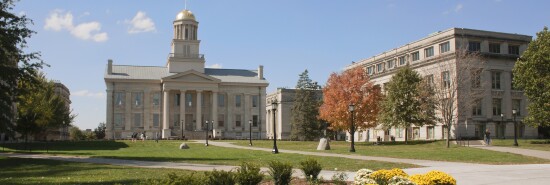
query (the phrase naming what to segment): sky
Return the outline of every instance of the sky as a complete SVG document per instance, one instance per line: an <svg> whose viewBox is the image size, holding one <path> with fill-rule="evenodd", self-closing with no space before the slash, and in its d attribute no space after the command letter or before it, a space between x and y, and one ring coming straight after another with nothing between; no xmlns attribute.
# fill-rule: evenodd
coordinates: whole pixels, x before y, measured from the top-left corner
<svg viewBox="0 0 550 185"><path fill-rule="evenodd" d="M165 66L173 34L172 25L176 15L186 7L194 13L199 24L198 36L201 41L200 53L205 54L207 67L234 69L257 69L259 65L264 65L264 75L269 82L268 93L273 92L279 87L294 88L298 79L298 75L307 69L311 78L323 86L332 72L339 72L353 61L358 61L422 38L432 33L455 27L514 33L534 36L550 23L550 1L542 0L425 0L421 1L377 0L348 0L344 1L324 0L190 0L156 0L24 0L16 3L13 13L25 15L35 22L28 27L37 32L29 41L27 51L39 51L44 61L51 66L43 69L48 78L62 82L71 90L72 110L77 116L73 124L82 129L94 129L101 122L105 122L106 112L106 86L103 78L108 58L113 60L115 65Z"/></svg>

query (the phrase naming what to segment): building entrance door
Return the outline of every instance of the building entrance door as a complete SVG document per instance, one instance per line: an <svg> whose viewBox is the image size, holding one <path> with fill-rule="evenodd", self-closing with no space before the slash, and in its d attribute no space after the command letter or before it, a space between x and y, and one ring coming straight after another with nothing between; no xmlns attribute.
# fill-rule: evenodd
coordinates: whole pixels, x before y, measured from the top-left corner
<svg viewBox="0 0 550 185"><path fill-rule="evenodd" d="M475 136L481 139L485 138L484 137L484 135L486 128L486 124L484 123L478 123L475 128Z"/></svg>
<svg viewBox="0 0 550 185"><path fill-rule="evenodd" d="M498 124L497 122L496 129L496 137L498 138L505 139L505 134L506 126L505 122L499 122Z"/></svg>
<svg viewBox="0 0 550 185"><path fill-rule="evenodd" d="M187 131L191 131L195 130L195 126L193 116L193 114L186 114L185 117L185 127Z"/></svg>

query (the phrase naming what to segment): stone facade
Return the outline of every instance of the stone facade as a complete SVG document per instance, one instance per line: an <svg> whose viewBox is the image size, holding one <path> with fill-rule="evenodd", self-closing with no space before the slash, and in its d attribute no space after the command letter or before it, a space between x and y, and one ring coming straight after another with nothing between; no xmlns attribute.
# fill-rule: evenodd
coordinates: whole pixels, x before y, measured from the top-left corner
<svg viewBox="0 0 550 185"><path fill-rule="evenodd" d="M113 61L109 60L106 71L105 78L107 89L107 125L106 134L109 139L122 139L127 138L134 132L146 132L147 137L152 138L158 134L164 139L175 138L202 139L206 137L217 138L231 138L240 139L248 138L250 129L252 129L252 138L260 138L265 137L265 129L262 125L265 121L265 111L261 100L265 99L268 83L263 76L263 66L259 66L257 70L205 68L205 56L199 52L200 40L198 40L198 23L193 14L188 10L182 10L173 22L174 34L166 66L135 66L113 65Z"/></svg>
<svg viewBox="0 0 550 185"><path fill-rule="evenodd" d="M483 138L484 129L489 129L492 137L501 138L514 138L514 118L519 124L519 138L533 138L538 136L537 129L523 125L521 121L527 114L526 106L528 101L523 92L512 88L512 69L516 60L526 49L532 38L531 36L488 31L458 28L453 28L431 34L429 36L375 56L351 64L345 68L364 67L374 83L383 87L400 67L408 65L425 77L431 75L437 80L442 80L443 71L433 71L438 62L446 60L456 66L457 57L456 52L463 50L469 50L469 52L479 52L486 61L480 76L480 81L489 85L483 87L484 94L479 103L476 110L456 111L457 123L451 126L451 138ZM384 141L389 141L393 137L397 140L404 140L404 132L408 132L409 139L418 140L446 139L444 126L439 123L433 126L414 127L408 128L392 128L386 130L380 127L358 132L355 136L355 141L374 141L378 138ZM463 104L463 98L457 98L457 104ZM518 111L515 117L512 113L513 108ZM467 93L459 92L459 97Z"/></svg>

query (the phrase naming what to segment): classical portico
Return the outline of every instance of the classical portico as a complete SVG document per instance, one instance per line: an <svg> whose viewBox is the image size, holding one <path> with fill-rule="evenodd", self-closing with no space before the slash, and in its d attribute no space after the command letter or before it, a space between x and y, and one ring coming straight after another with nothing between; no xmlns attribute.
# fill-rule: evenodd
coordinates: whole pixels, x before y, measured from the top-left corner
<svg viewBox="0 0 550 185"><path fill-rule="evenodd" d="M193 13L187 9L178 13L173 23L174 33L167 61L165 66L148 66L114 65L111 59L108 63L105 76L107 91L107 138L122 139L126 138L134 132L146 132L147 137L152 138L158 135L164 139L177 138L200 139L205 137L206 122L208 121L208 137L223 138L242 138L249 137L250 128L255 139L265 137L265 110L260 108L265 106L261 100L265 99L268 83L263 76L263 66L259 66L257 70L235 69L205 68L205 56L200 53L200 40L198 40L198 24Z"/></svg>

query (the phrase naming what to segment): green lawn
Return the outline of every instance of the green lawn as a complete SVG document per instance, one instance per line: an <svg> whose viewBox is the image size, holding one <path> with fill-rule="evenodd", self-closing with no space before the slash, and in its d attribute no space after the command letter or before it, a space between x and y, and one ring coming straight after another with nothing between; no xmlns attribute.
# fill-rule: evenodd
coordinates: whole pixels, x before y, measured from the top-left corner
<svg viewBox="0 0 550 185"><path fill-rule="evenodd" d="M50 143L48 149L48 154L65 155L76 155L96 157L127 159L135 160L158 161L166 161L208 164L231 165L236 166L243 162L251 162L266 166L267 162L274 160L292 163L296 168L300 162L311 157L316 159L322 164L323 169L332 170L337 167L340 170L355 171L362 168L376 169L405 168L418 167L410 164L370 161L362 161L332 157L323 157L281 153L279 154L272 154L269 152L227 148L212 146L206 147L200 143L188 143L191 149L185 150L179 150L180 141L161 141L158 143L151 141L133 143L128 141L84 141L82 142L60 142ZM6 151L12 151L23 152L23 144L6 144ZM45 145L36 143L33 147L32 153L46 153Z"/></svg>
<svg viewBox="0 0 550 185"><path fill-rule="evenodd" d="M2 169L0 172L0 184L114 184L118 183L123 184L133 184L141 182L147 179L156 179L165 177L170 172L174 172L179 174L186 173L192 173L191 171L171 169L156 169L140 168L84 163L69 162L61 161L38 159L25 159L0 157L0 165Z"/></svg>
<svg viewBox="0 0 550 185"><path fill-rule="evenodd" d="M520 148L538 150L546 151L550 151L550 140L534 139L518 139L518 144ZM516 147L512 145L514 144L514 140L513 138L511 139L495 139L491 140L491 144L494 146ZM537 142L545 142L547 143L543 144L534 144Z"/></svg>
<svg viewBox="0 0 550 185"><path fill-rule="evenodd" d="M418 159L461 162L489 164L523 164L546 163L550 163L550 161L542 159L514 154L491 151L476 148L464 147L453 145L449 148L445 148L445 141L425 142L414 141L406 145L402 142L392 143L386 143L382 145L375 145L363 142L356 142L356 154L371 156L393 157L397 158ZM278 148L283 149L307 151L317 151L316 148L319 142L313 141L277 141ZM322 152L349 154L350 143L342 141L331 141L330 145L332 150ZM253 141L254 147L271 148L274 142L265 140L263 141ZM226 142L233 142L238 145L248 145L248 141L239 140Z"/></svg>

